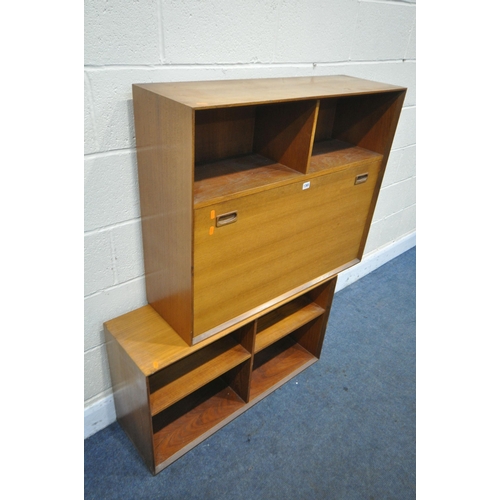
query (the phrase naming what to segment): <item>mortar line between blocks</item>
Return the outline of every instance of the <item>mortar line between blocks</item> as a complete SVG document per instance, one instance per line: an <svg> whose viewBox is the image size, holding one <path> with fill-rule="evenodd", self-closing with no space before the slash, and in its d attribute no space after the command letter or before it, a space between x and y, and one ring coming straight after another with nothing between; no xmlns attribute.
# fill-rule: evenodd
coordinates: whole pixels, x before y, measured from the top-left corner
<svg viewBox="0 0 500 500"><path fill-rule="evenodd" d="M89 104L90 110L90 114L92 125L92 136L93 144L97 146L98 145L96 127L96 122L94 108L94 97L93 92L92 83L86 70L84 75L88 88L90 102Z"/></svg>
<svg viewBox="0 0 500 500"><path fill-rule="evenodd" d="M100 290L98 290L87 295L84 295L84 300L86 299L90 299L102 293L109 292L111 292L123 286L129 285L130 284L136 281L144 280L145 279L145 275L140 275L122 282L109 286Z"/></svg>
<svg viewBox="0 0 500 500"><path fill-rule="evenodd" d="M220 69L267 69L275 67L278 68L297 68L310 69L314 61L307 62L286 62L230 63L220 63L204 64L200 63L172 64L146 64L142 65L138 64L114 64L92 65L85 65L84 69L89 72L93 72L105 70L143 70L190 69L196 70L203 69L212 70ZM317 67L352 65L367 64L399 64L409 62L416 62L416 59L409 59L399 58L397 59L359 60L326 61L320 62L315 61Z"/></svg>
<svg viewBox="0 0 500 500"><path fill-rule="evenodd" d="M141 217L140 216L133 218L111 224L104 226L84 231L84 236L92 236L92 235L108 231L112 231L113 229L123 227L129 224L135 223L141 221Z"/></svg>
<svg viewBox="0 0 500 500"><path fill-rule="evenodd" d="M360 4L361 3L379 3L391 5L396 5L412 7L416 7L416 2L412 2L408 0L358 0Z"/></svg>
<svg viewBox="0 0 500 500"><path fill-rule="evenodd" d="M158 20L159 42L160 61L164 64L166 59L165 53L164 38L163 21L163 17L162 0L157 0L158 12L157 10Z"/></svg>
<svg viewBox="0 0 500 500"><path fill-rule="evenodd" d="M113 149L106 151L97 151L90 153L84 154L84 159L94 159L115 156L122 154L128 154L136 152L136 147L130 147L128 148Z"/></svg>
<svg viewBox="0 0 500 500"><path fill-rule="evenodd" d="M119 284L118 283L118 275L116 263L117 259L116 254L116 247L114 239L114 234L113 230L108 231L110 232L109 236L111 247L112 266L113 276L113 285Z"/></svg>

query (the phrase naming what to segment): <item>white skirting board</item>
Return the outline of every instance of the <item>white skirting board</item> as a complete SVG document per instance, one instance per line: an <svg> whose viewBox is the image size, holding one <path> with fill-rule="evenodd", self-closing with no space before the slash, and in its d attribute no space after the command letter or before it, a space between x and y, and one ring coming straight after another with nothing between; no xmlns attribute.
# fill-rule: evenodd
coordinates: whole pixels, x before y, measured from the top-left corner
<svg viewBox="0 0 500 500"><path fill-rule="evenodd" d="M361 262L339 274L336 290L337 292L358 280L408 250L416 246L416 233L414 232L382 248L363 258ZM109 395L84 409L84 440L113 423L116 419L113 395Z"/></svg>
<svg viewBox="0 0 500 500"><path fill-rule="evenodd" d="M84 439L89 437L108 426L116 420L116 416L113 395L110 394L84 409Z"/></svg>
<svg viewBox="0 0 500 500"><path fill-rule="evenodd" d="M360 262L354 266L340 273L339 274L335 292L337 292L390 261L410 249L416 246L416 232L413 232L368 255L364 256Z"/></svg>

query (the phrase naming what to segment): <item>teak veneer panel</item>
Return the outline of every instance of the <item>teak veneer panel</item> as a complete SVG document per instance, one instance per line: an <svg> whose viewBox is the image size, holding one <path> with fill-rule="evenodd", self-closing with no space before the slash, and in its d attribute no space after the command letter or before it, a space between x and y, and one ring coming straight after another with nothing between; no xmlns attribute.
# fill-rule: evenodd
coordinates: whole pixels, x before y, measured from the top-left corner
<svg viewBox="0 0 500 500"><path fill-rule="evenodd" d="M140 87L154 92L161 96L167 97L194 109L198 109L237 106L295 100L299 100L364 93L368 94L380 92L402 91L406 88L343 75L331 76L234 80L191 82L152 83L140 84Z"/></svg>
<svg viewBox="0 0 500 500"><path fill-rule="evenodd" d="M194 337L202 335L231 318L235 318L282 294L361 257L359 250L366 220L380 169L380 160L348 169L316 177L311 180L310 188L304 191L302 183L294 183L195 210L194 237ZM210 230L213 225L212 210L216 215L238 211L237 223ZM368 173L368 179L364 184L354 185L356 175Z"/></svg>
<svg viewBox="0 0 500 500"><path fill-rule="evenodd" d="M150 470L154 468L154 455L152 443L152 425L149 410L148 392L147 381L137 366L127 353L112 335L105 328L106 347L113 391L115 411L117 420L123 429L134 444Z"/></svg>
<svg viewBox="0 0 500 500"><path fill-rule="evenodd" d="M191 276L192 258L192 223L193 143L192 137L193 123L193 111L186 106L146 91L139 86L133 86L133 96L138 166L146 287L148 301L187 343L191 343L192 321L192 280Z"/></svg>

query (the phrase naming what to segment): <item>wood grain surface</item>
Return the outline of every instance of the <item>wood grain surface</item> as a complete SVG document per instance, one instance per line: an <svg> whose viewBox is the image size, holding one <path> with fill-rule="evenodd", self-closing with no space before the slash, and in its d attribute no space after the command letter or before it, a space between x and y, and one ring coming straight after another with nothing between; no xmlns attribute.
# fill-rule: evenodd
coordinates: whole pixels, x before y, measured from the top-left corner
<svg viewBox="0 0 500 500"><path fill-rule="evenodd" d="M270 101L279 101L309 99L357 94L403 90L402 87L366 80L344 75L329 76L234 80L189 82L155 83L147 83L139 85L143 88L179 102L194 109L214 108L266 103Z"/></svg>
<svg viewBox="0 0 500 500"><path fill-rule="evenodd" d="M374 188L378 180L380 161L362 163L355 167L311 178L309 189L303 189L303 183L294 183L195 210L194 235L194 332L195 337L276 297L358 258ZM212 212L216 215L238 210L238 222L210 231L213 225ZM354 185L356 175L369 173L367 183Z"/></svg>
<svg viewBox="0 0 500 500"><path fill-rule="evenodd" d="M191 275L192 257L192 193L194 157L193 150L193 111L188 107L146 91L138 86L133 86L134 117L137 148L138 170L147 300L187 343L191 343L192 321L192 279Z"/></svg>

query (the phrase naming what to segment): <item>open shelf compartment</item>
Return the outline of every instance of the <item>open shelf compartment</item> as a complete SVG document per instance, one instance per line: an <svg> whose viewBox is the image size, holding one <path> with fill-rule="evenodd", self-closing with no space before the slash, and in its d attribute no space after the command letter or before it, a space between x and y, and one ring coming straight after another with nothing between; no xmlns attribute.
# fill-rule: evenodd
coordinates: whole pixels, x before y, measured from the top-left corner
<svg viewBox="0 0 500 500"><path fill-rule="evenodd" d="M394 114L398 111L397 100L399 95L396 91L383 93L320 99L318 115L310 164L309 173L315 173L327 170L335 170L355 166L365 162L381 161L388 152L390 147L389 139L393 132L390 127Z"/></svg>
<svg viewBox="0 0 500 500"><path fill-rule="evenodd" d="M268 393L286 382L298 373L319 359L294 340L292 336L288 335L264 349L255 355L251 380L250 395L250 401L264 396Z"/></svg>
<svg viewBox="0 0 500 500"><path fill-rule="evenodd" d="M194 205L197 206L236 194L259 189L275 183L292 180L307 171L313 135L317 103L316 100L305 100L269 104L195 110L195 162L194 185Z"/></svg>
<svg viewBox="0 0 500 500"><path fill-rule="evenodd" d="M330 139L314 143L310 164L309 173L317 173L329 170L338 170L353 167L366 162L381 161L383 157L382 155L354 145L347 142L334 139Z"/></svg>
<svg viewBox="0 0 500 500"><path fill-rule="evenodd" d="M250 358L251 354L230 335L227 336L150 376L149 379L151 415L156 415L166 408L172 405L191 393Z"/></svg>
<svg viewBox="0 0 500 500"><path fill-rule="evenodd" d="M290 379L319 359L330 308L336 282L336 278L319 285L278 308L258 318L256 323L256 337L252 371L250 383L250 401L258 400Z"/></svg>
<svg viewBox="0 0 500 500"><path fill-rule="evenodd" d="M325 311L322 307L315 303L305 296L301 296L263 316L257 320L257 334L255 344L255 353L259 352L273 343L316 318L322 315Z"/></svg>
<svg viewBox="0 0 500 500"><path fill-rule="evenodd" d="M223 377L218 377L172 406L168 408L153 418L153 444L156 468L157 472L177 458L178 454L184 453L215 432L232 418L234 414L245 407L245 403L229 385Z"/></svg>

